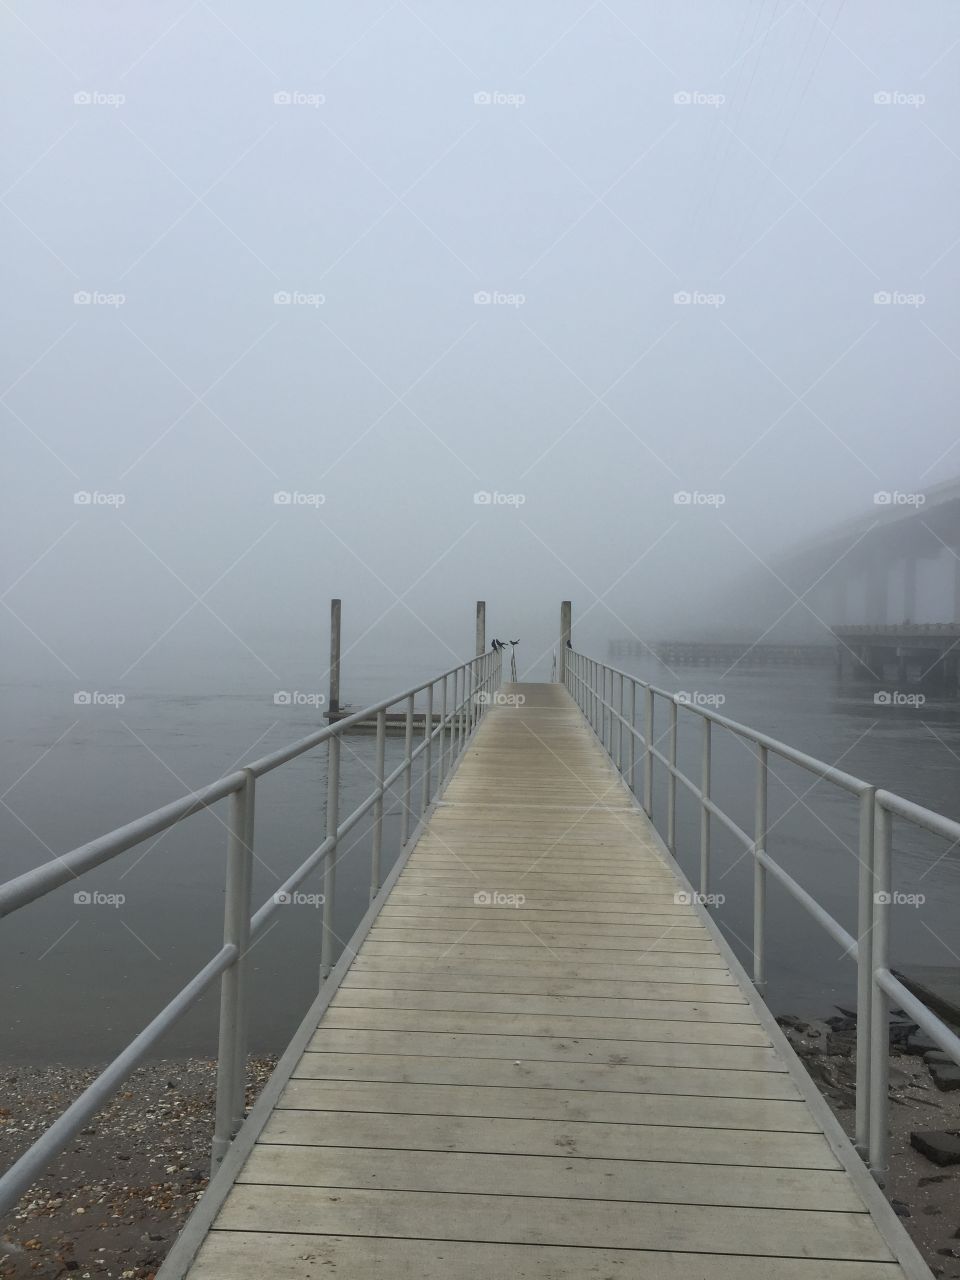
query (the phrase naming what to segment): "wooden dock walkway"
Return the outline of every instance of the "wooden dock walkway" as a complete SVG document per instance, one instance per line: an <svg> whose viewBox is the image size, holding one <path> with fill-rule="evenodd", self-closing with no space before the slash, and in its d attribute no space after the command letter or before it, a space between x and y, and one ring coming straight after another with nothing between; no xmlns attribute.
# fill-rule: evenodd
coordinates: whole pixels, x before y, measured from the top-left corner
<svg viewBox="0 0 960 1280"><path fill-rule="evenodd" d="M557 684L508 686L527 702L489 710L258 1136L189 1271L192 1280L310 1280L382 1276L389 1280L574 1280L637 1277L648 1280L882 1280L921 1273L894 1260L906 1237L702 910L683 900L683 883L567 692Z"/></svg>

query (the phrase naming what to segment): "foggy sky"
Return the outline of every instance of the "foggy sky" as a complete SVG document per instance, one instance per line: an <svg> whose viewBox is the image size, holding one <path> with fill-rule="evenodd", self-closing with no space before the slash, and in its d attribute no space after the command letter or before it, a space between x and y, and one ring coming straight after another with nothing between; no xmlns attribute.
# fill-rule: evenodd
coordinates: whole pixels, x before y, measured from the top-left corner
<svg viewBox="0 0 960 1280"><path fill-rule="evenodd" d="M957 200L960 189L960 11L943 0L909 8L882 0L710 0L704 3L559 0L467 5L434 2L61 4L43 1L6 10L8 136L2 166L8 338L3 354L6 457L3 510L7 595L1 630L10 672L117 687L186 670L242 669L271 685L294 654L322 650L328 597L343 596L347 638L362 656L395 652L443 666L471 652L473 600L487 598L491 634L521 636L530 662L551 646L560 598L572 597L584 647L633 632L648 637L692 615L708 625L710 592L829 523L869 510L877 489L921 490L960 471L956 407L960 368ZM677 505L677 491L723 495L723 504ZM477 504L478 491L523 499ZM724 301L674 303L682 291ZM277 504L276 492L324 497ZM877 306L878 291L914 298Z"/></svg>

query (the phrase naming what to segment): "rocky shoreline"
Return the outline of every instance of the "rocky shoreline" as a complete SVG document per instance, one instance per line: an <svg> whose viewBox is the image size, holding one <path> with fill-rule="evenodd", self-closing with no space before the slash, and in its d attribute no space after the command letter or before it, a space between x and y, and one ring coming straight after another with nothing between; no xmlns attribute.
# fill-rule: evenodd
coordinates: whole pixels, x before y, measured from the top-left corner
<svg viewBox="0 0 960 1280"><path fill-rule="evenodd" d="M217 1065L205 1059L151 1063L137 1070L111 1104L86 1128L0 1225L0 1277L4 1280L98 1280L152 1280L171 1244L208 1183ZM97 1070L62 1066L3 1068L0 1072L0 1161L7 1168L95 1077ZM274 1059L253 1059L248 1070L247 1106L252 1104L276 1063Z"/></svg>
<svg viewBox="0 0 960 1280"><path fill-rule="evenodd" d="M217 1065L206 1059L154 1063L138 1070L114 1101L78 1138L0 1226L0 1280L153 1280L165 1254L207 1185ZM945 1280L960 1280L960 1074L912 1023L896 1016L891 1023L891 1171L884 1190L936 1276ZM51 1066L0 1068L0 1162L9 1166L97 1074L93 1069ZM788 1015L777 1018L782 1029L849 1136L853 1136L856 1018L847 1010L824 1020L805 1021ZM246 1103L251 1106L276 1062L263 1057L250 1062Z"/></svg>
<svg viewBox="0 0 960 1280"><path fill-rule="evenodd" d="M894 1014L890 1026L890 1170L883 1190L935 1276L944 1280L960 1280L960 1071L914 1023ZM777 1017L782 1030L850 1138L854 1135L856 1018L852 1011L842 1009L825 1020L806 1021L789 1015Z"/></svg>

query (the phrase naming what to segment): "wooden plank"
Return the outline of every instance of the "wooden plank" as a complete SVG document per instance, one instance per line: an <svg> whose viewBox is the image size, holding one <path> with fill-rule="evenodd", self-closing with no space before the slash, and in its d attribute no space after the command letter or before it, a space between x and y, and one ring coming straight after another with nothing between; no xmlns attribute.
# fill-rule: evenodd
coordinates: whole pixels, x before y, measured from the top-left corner
<svg viewBox="0 0 960 1280"><path fill-rule="evenodd" d="M197 1280L314 1280L324 1275L359 1278L387 1276L392 1280L608 1280L613 1276L639 1280L713 1280L772 1280L769 1259L735 1255L697 1255L695 1273L688 1253L553 1247L425 1240L379 1239L369 1237L219 1230L210 1234L190 1274ZM899 1280L903 1272L893 1263L783 1259L776 1264L776 1280Z"/></svg>
<svg viewBox="0 0 960 1280"><path fill-rule="evenodd" d="M865 1212L845 1173L815 1170L759 1169L724 1165L700 1167L676 1162L621 1160L443 1152L416 1152L337 1146L263 1145L254 1151L238 1181L266 1185L357 1188L513 1196L560 1197L597 1200L719 1206L724 1205L856 1213Z"/></svg>
<svg viewBox="0 0 960 1280"><path fill-rule="evenodd" d="M487 1117L438 1116L418 1114L278 1109L274 1111L261 1138L264 1143L373 1147L410 1150L453 1151L554 1156L559 1153L569 1160L584 1158L641 1159L702 1165L725 1165L819 1169L839 1169L839 1164L821 1133L692 1128L666 1125L632 1125Z"/></svg>
<svg viewBox="0 0 960 1280"><path fill-rule="evenodd" d="M334 1028L323 1024L319 1027L309 1045L309 1051L354 1054L434 1055L439 1058L466 1057L473 1059L503 1058L512 1061L573 1062L594 1062L641 1066L688 1066L742 1070L786 1072L785 1065L772 1048L756 1048L747 1046L664 1044L636 1041L622 1041L466 1033L393 1032Z"/></svg>
<svg viewBox="0 0 960 1280"><path fill-rule="evenodd" d="M518 967L525 967L528 960L548 954L559 963L577 960L585 972L591 965L616 963L643 966L711 967L726 970L727 966L717 951L698 950L688 951L680 939L671 946L668 940L652 941L647 949L630 951L622 948L565 947L551 944L547 947L532 934L530 947L502 945L475 945L467 935L461 942L449 945L425 943L385 941L370 936L364 946L365 954L382 957L405 956L434 961L512 959Z"/></svg>
<svg viewBox="0 0 960 1280"><path fill-rule="evenodd" d="M369 936L378 941L412 942L411 932L426 943L438 945L455 942L469 936L471 945L529 946L531 937L546 946L563 945L569 947L581 941L592 949L605 949L644 952L650 944L666 940L687 944L690 951L716 952L716 945L702 926L683 924L648 926L598 926L578 932L568 928L517 920L515 929L485 930L482 920L456 927L432 928L425 925L414 931L400 929L388 922L374 927Z"/></svg>
<svg viewBox="0 0 960 1280"><path fill-rule="evenodd" d="M395 934L402 929L411 930L432 943L446 940L442 935L453 933L460 937L466 928L486 938L492 933L503 935L505 944L510 937L528 937L532 929L538 937L573 941L597 938L622 938L644 940L668 935L673 938L695 938L712 941L702 925L692 919L645 924L610 925L606 924L579 925L562 922L542 922L518 916L493 922L478 918L468 922L431 919L413 922L388 919L375 928Z"/></svg>
<svg viewBox="0 0 960 1280"><path fill-rule="evenodd" d="M693 1096L673 1093L627 1094L583 1090L566 1093L558 1089L412 1084L351 1081L326 1082L294 1078L287 1086L278 1105L303 1110L336 1110L379 1111L411 1114L483 1116L522 1119L577 1120L623 1124L661 1124L698 1128L745 1128L816 1133L818 1127L803 1103L791 1101Z"/></svg>
<svg viewBox="0 0 960 1280"><path fill-rule="evenodd" d="M342 984L342 988L437 991L478 992L578 997L604 997L706 1002L746 1005L745 998L737 986L658 983L654 984L641 981L605 981L593 979L567 979L510 974L501 978L476 972L440 973L427 969L414 973L402 973L386 970L380 971L359 967L351 970Z"/></svg>
<svg viewBox="0 0 960 1280"><path fill-rule="evenodd" d="M570 1092L577 1090L635 1093L679 1094L684 1096L799 1100L800 1094L786 1073L675 1066L644 1067L615 1063L544 1062L489 1058L474 1061L460 1057L358 1054L329 1052L306 1052L294 1072L294 1079L304 1079L452 1085L482 1085L486 1087L554 1089Z"/></svg>
<svg viewBox="0 0 960 1280"><path fill-rule="evenodd" d="M716 1003L656 1000L636 1000L601 997L502 995L480 992L382 990L372 988L342 987L330 1007L383 1008L399 1010L435 1010L506 1014L559 1016L568 1018L609 1019L617 1021L651 1018L655 1019L693 1021L699 1024L718 1022L757 1025L756 1015L748 1005L725 1005Z"/></svg>
<svg viewBox="0 0 960 1280"><path fill-rule="evenodd" d="M699 968L697 956L690 959L691 968L679 963L675 965L636 963L620 963L620 957L610 957L611 963L581 965L558 961L552 956L542 951L537 955L523 960L522 973L532 976L551 976L562 979L604 980L653 984L664 982L738 986L727 968ZM393 973L406 972L463 974L467 969L470 973L507 976L515 974L519 969L511 955L509 959L479 957L472 960L468 966L458 959L424 959L413 949L406 955L381 956L370 953L364 948L354 961L349 972L375 971Z"/></svg>
<svg viewBox="0 0 960 1280"><path fill-rule="evenodd" d="M681 1020L665 1021L578 1017L517 1015L505 1018L503 1014L456 1011L335 1006L329 1007L322 1025L331 1027L457 1033L465 1032L502 1034L506 1025L513 1034L538 1036L648 1041L659 1043L705 1043L768 1047L769 1040L759 1025Z"/></svg>
<svg viewBox="0 0 960 1280"><path fill-rule="evenodd" d="M687 1205L634 1203L626 1213L621 1203L598 1200L427 1193L339 1188L335 1197L325 1188L237 1185L226 1201L217 1224L220 1229L440 1239L636 1249L670 1249L693 1253L739 1253L746 1239L753 1254L772 1258L793 1257L887 1261L892 1257L867 1215L858 1213L739 1208L733 1214L725 1208L700 1206L692 1213Z"/></svg>

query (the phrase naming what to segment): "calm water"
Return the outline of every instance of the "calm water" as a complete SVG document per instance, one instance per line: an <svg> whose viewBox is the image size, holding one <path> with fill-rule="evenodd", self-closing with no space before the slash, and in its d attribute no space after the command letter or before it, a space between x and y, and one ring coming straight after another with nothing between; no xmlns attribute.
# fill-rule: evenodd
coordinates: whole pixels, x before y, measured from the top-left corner
<svg viewBox="0 0 960 1280"><path fill-rule="evenodd" d="M0 931L3 1058L16 1061L101 1061L115 1053L219 946L226 835L218 805L5 920ZM265 692L173 694L161 687L128 690L123 707L72 707L73 688L48 684L3 689L5 806L0 810L5 878L92 838L317 727L319 714L310 707L274 707ZM929 700L921 707L876 706L869 686L839 686L833 671L679 669L679 681L635 666L663 686L725 696L722 711L854 773L959 818L960 710L955 702ZM772 758L769 851L855 933L856 800ZM252 953L253 1047L275 1051L283 1046L317 990L320 911L305 905L285 908ZM960 964L958 851L906 830L897 840L896 888L926 896L922 907L900 906L895 911L894 954L897 963ZM853 999L854 969L835 944L772 882L769 900L769 1001L778 1011L819 1012ZM320 841L326 764L322 748L267 776L258 784L255 901L261 903ZM743 959L751 933L752 873L748 862L715 823L714 889L726 896L717 918ZM752 824L752 760L743 744L718 730L714 743L713 794L746 830ZM367 906L369 832L352 832L353 853L339 864L337 935L347 938ZM161 1051L170 1055L214 1052L217 996L214 990L168 1037ZM344 748L341 813L348 813L369 791L374 740L355 735ZM356 673L347 693L358 706L422 675L370 668ZM693 878L698 864L698 815L681 787L679 805L680 860ZM698 721L680 735L681 766L697 777L699 749ZM385 832L385 870L397 853L398 803L389 806ZM122 906L74 903L75 890L124 895ZM399 758L400 740L388 740L388 770ZM319 892L319 876L303 890Z"/></svg>

